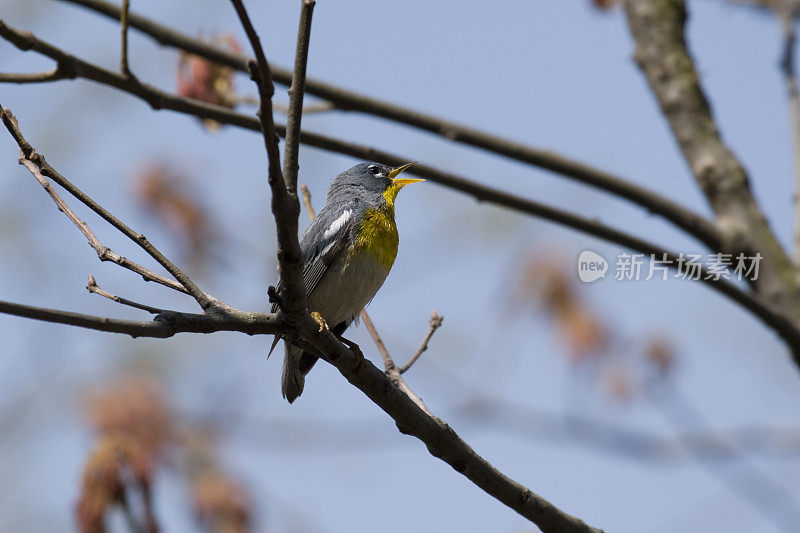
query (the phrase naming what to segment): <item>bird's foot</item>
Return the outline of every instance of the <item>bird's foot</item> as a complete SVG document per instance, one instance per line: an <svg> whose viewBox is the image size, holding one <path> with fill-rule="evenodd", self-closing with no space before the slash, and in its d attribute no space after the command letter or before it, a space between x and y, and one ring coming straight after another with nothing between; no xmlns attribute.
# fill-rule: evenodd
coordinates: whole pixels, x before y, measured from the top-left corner
<svg viewBox="0 0 800 533"><path fill-rule="evenodd" d="M365 358L358 344L338 334L335 334L337 338L351 350L355 356L357 361L359 362Z"/></svg>
<svg viewBox="0 0 800 533"><path fill-rule="evenodd" d="M269 303L273 304L277 304L278 308L282 310L283 308L283 301L276 287L270 285L267 291L268 299Z"/></svg>
<svg viewBox="0 0 800 533"><path fill-rule="evenodd" d="M325 320L319 312L315 311L310 313L311 316L314 320L319 326L319 333L326 332L330 332L330 328Z"/></svg>

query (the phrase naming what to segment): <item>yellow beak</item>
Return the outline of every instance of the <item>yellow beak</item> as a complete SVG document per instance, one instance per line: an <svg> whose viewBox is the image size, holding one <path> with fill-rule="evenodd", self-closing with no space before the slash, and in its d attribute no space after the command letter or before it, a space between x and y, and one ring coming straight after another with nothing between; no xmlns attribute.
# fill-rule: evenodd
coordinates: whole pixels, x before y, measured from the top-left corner
<svg viewBox="0 0 800 533"><path fill-rule="evenodd" d="M400 187L410 184L425 181L424 179L410 178L396 178L399 174L406 170L410 167L416 163L412 162L392 169L387 176L392 180L394 184Z"/></svg>

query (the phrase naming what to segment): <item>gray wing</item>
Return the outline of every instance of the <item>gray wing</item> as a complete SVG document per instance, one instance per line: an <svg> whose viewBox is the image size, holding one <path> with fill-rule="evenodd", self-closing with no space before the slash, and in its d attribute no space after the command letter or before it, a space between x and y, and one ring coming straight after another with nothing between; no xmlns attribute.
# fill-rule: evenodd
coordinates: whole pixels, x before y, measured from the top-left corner
<svg viewBox="0 0 800 533"><path fill-rule="evenodd" d="M337 214L328 212L324 209L307 230L301 242L301 248L304 254L304 265L302 274L307 298L311 295L330 266L336 258L352 239L352 232L357 211L352 203L347 206L339 209ZM277 287L278 295L283 291L283 283L281 280ZM272 312L276 312L278 308L276 303L272 305Z"/></svg>

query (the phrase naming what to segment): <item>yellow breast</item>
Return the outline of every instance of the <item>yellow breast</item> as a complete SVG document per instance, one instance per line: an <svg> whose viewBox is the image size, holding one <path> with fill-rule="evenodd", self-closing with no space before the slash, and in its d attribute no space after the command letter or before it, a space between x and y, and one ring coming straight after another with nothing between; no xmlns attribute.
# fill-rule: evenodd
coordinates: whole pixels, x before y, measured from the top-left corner
<svg viewBox="0 0 800 533"><path fill-rule="evenodd" d="M388 270L392 265L397 255L399 240L398 231L395 223L393 205L389 205L381 209L368 209L364 213L356 241L354 251L372 253Z"/></svg>

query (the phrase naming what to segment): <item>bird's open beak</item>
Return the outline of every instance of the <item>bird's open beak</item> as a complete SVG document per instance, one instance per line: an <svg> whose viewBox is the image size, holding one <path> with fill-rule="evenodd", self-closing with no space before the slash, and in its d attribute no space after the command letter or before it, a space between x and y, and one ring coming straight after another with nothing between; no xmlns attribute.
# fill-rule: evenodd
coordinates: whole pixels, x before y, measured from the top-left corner
<svg viewBox="0 0 800 533"><path fill-rule="evenodd" d="M392 180L395 185L402 187L409 184L425 181L424 179L410 178L395 178L397 176L410 167L416 163L412 162L392 169L387 176Z"/></svg>

